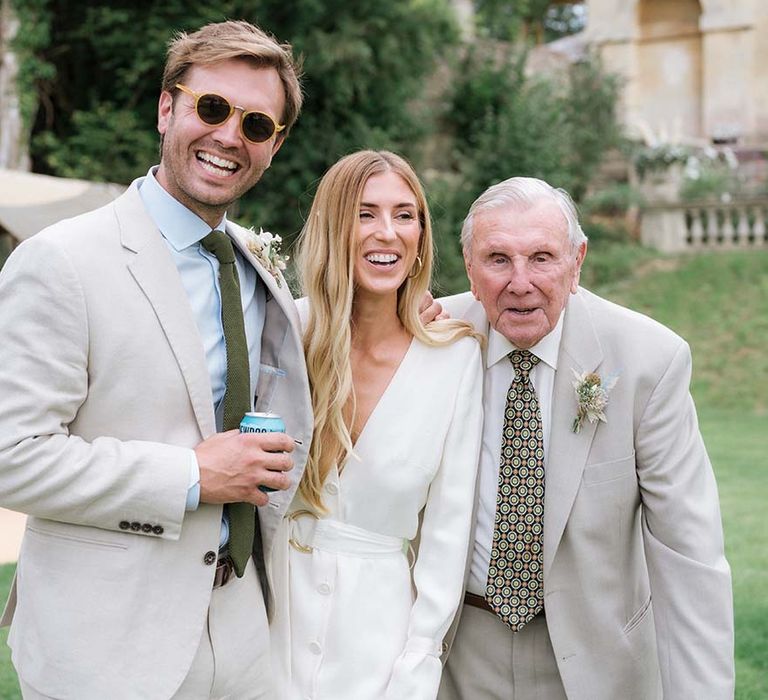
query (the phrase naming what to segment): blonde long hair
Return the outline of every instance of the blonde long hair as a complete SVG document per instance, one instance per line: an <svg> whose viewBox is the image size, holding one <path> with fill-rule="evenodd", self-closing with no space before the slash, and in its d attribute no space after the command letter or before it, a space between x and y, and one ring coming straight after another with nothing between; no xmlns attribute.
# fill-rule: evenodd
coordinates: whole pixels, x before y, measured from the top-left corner
<svg viewBox="0 0 768 700"><path fill-rule="evenodd" d="M299 491L308 506L318 512L326 512L322 500L322 486L335 464L340 468L353 450L350 431L344 419L344 408L350 401L354 418L354 396L351 365L351 318L354 295L353 271L358 248L357 235L360 205L365 184L372 175L392 171L404 179L416 197L421 233L418 254L421 260L399 289L397 314L406 331L428 345L446 345L466 336L478 337L469 324L456 320L434 321L426 328L420 323L418 307L430 284L433 259L433 238L426 197L414 170L406 160L392 152L364 150L345 156L330 168L321 180L307 220L300 235L296 259L303 291L309 300L309 317L303 340L314 413L314 434Z"/></svg>

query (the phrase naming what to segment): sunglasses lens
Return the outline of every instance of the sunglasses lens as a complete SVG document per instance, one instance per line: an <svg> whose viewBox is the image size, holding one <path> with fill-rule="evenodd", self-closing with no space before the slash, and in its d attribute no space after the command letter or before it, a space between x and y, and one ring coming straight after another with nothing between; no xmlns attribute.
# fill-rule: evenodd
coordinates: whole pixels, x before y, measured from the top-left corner
<svg viewBox="0 0 768 700"><path fill-rule="evenodd" d="M223 98L219 96L211 94L207 94L201 96L197 102L197 112L200 119L204 122L211 125L215 125L223 123L228 117L231 109L229 103Z"/></svg>
<svg viewBox="0 0 768 700"><path fill-rule="evenodd" d="M242 126L245 137L252 142L261 143L270 139L275 131L275 124L268 115L252 112L245 115Z"/></svg>

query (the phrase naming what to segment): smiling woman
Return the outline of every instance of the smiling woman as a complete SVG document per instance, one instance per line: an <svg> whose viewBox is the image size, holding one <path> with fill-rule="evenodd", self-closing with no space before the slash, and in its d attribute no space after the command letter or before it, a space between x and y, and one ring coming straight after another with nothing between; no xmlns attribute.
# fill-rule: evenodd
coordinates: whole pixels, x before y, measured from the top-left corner
<svg viewBox="0 0 768 700"><path fill-rule="evenodd" d="M429 285L433 255L431 226L423 189L408 162L389 152L361 151L341 159L323 177L300 240L298 260L308 304L302 309L305 323L304 343L315 417L314 435L299 492L280 528L272 562L276 599L272 628L279 696L291 699L309 696L430 700L436 697L441 673L441 645L461 600L480 438L482 373L479 346L469 325L458 321L439 321L422 327L417 308ZM409 544L418 536L420 544L415 561L408 562Z"/></svg>
<svg viewBox="0 0 768 700"><path fill-rule="evenodd" d="M357 244L359 252L355 258L354 277L355 287L355 306L359 312L364 297L369 295L374 298L387 296L388 291L391 300L397 300L391 293L396 293L414 266L422 265L419 250L422 229L418 215L419 209L414 192L403 178L392 170L369 176L363 190L359 213L358 236Z"/></svg>

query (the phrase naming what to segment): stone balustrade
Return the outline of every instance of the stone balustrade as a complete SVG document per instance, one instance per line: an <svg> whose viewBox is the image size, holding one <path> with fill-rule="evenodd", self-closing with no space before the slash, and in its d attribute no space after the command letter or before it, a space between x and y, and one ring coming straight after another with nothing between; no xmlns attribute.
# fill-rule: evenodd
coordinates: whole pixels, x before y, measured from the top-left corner
<svg viewBox="0 0 768 700"><path fill-rule="evenodd" d="M641 216L641 242L662 252L672 253L699 250L768 249L768 198L759 198L734 200L726 203L720 202L664 203L653 204L643 209Z"/></svg>

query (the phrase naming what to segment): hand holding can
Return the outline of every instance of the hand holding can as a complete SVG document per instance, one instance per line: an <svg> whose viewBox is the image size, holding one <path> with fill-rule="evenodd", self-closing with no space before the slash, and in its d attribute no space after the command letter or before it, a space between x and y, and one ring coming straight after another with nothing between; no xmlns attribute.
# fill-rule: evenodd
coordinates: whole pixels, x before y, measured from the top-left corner
<svg viewBox="0 0 768 700"><path fill-rule="evenodd" d="M259 433L280 432L285 433L285 424L281 416L274 413L264 412L247 412L240 423L240 433ZM263 492L267 493L276 491L276 489L260 484L259 489Z"/></svg>

